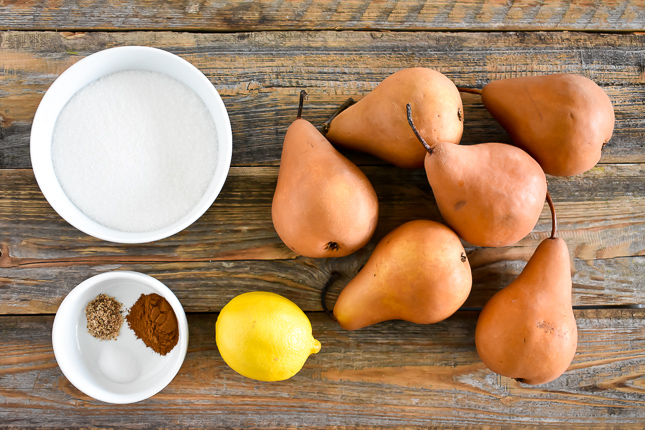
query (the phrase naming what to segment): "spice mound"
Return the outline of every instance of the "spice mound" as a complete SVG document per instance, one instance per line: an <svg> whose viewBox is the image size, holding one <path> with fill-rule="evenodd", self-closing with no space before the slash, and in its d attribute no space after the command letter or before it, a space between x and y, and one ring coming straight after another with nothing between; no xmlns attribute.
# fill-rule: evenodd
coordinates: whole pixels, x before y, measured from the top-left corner
<svg viewBox="0 0 645 430"><path fill-rule="evenodd" d="M179 335L177 319L173 309L166 299L155 293L144 295L143 293L131 308L126 318L129 326L134 332L136 336L140 339L149 347L161 355L165 355L173 349L178 342Z"/></svg>
<svg viewBox="0 0 645 430"><path fill-rule="evenodd" d="M88 303L85 310L88 332L93 336L101 340L112 340L116 339L118 335L123 322L123 317L121 312L122 304L114 298L102 293Z"/></svg>

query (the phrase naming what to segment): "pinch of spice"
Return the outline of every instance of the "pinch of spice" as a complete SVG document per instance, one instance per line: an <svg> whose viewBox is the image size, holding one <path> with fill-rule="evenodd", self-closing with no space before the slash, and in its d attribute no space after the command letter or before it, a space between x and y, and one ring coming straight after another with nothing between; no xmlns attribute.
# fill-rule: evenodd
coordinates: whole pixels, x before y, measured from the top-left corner
<svg viewBox="0 0 645 430"><path fill-rule="evenodd" d="M179 331L177 318L172 307L165 298L155 293L144 295L143 293L132 307L126 317L129 326L134 332L137 338L141 339L145 345L152 349L157 353L164 356L170 352L177 345L179 337Z"/></svg>
<svg viewBox="0 0 645 430"><path fill-rule="evenodd" d="M87 322L87 331L94 337L101 340L113 340L117 338L124 319L121 310L122 304L114 298L105 294L101 293L96 298L89 302L85 310Z"/></svg>

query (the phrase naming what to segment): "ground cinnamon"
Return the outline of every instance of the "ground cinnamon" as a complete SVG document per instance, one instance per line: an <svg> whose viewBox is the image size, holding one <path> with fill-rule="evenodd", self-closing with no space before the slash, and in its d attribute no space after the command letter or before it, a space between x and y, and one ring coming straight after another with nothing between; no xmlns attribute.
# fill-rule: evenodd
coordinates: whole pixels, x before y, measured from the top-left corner
<svg viewBox="0 0 645 430"><path fill-rule="evenodd" d="M126 318L129 326L134 332L136 336L142 340L146 345L161 355L165 355L173 349L178 342L179 336L177 319L173 309L166 299L155 293L144 295L143 293L131 308Z"/></svg>

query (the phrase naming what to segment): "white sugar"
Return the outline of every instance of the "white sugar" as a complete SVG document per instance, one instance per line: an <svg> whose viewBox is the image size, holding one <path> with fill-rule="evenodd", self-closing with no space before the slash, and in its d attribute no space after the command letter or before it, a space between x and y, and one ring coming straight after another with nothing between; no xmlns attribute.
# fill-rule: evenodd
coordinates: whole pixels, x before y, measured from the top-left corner
<svg viewBox="0 0 645 430"><path fill-rule="evenodd" d="M76 206L88 216L106 227L125 232L143 232L156 230L170 225L187 215L204 195L214 175L217 158L217 137L214 123L205 105L193 90L175 79L160 73L139 70L118 72L104 77L88 85L75 94L62 110L55 127L52 145L52 158L56 175L65 193Z"/></svg>
<svg viewBox="0 0 645 430"><path fill-rule="evenodd" d="M118 383L128 383L133 381L139 377L141 373L140 365L135 355L134 355L126 349L120 347L113 342L108 342L102 349L98 361L98 365L101 372L106 378Z"/></svg>

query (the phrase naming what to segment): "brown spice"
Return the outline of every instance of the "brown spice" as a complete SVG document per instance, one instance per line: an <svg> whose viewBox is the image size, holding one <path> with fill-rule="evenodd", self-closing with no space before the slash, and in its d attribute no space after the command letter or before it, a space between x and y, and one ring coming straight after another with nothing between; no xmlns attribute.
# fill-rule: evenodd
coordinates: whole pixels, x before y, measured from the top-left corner
<svg viewBox="0 0 645 430"><path fill-rule="evenodd" d="M179 336L177 319L173 309L166 299L155 293L144 295L143 293L130 310L126 318L129 326L134 332L137 338L141 339L146 345L161 355L165 355L173 349L178 342Z"/></svg>
<svg viewBox="0 0 645 430"><path fill-rule="evenodd" d="M111 296L101 293L93 300L88 303L85 310L88 332L93 336L101 340L111 340L116 339L118 335L123 322L123 317L121 312L122 304Z"/></svg>

